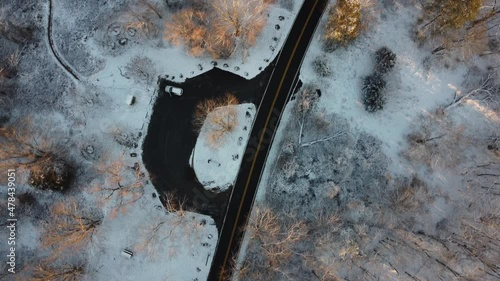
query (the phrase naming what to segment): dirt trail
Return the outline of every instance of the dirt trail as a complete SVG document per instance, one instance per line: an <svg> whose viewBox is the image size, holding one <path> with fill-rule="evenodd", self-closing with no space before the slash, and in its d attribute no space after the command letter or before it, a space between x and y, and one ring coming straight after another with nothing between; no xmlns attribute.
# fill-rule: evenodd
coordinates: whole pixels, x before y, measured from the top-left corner
<svg viewBox="0 0 500 281"><path fill-rule="evenodd" d="M63 60L61 56L56 50L53 40L52 31L53 9L53 0L49 0L49 7L48 28L48 33L47 31L49 45L52 52L52 53L58 62L61 67L70 75L77 80L81 80L80 79L74 70Z"/></svg>

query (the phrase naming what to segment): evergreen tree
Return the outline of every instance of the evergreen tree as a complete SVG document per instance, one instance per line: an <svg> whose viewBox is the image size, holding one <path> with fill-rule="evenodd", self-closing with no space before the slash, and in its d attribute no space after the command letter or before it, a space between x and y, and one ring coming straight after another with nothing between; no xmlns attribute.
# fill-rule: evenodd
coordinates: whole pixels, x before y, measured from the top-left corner
<svg viewBox="0 0 500 281"><path fill-rule="evenodd" d="M386 83L381 74L376 72L364 78L363 83L363 90L362 88L363 96L363 101L365 108L368 112L374 112L378 110L382 109L385 103L385 98L382 92L386 85Z"/></svg>
<svg viewBox="0 0 500 281"><path fill-rule="evenodd" d="M386 47L381 48L375 52L375 60L376 62L375 71L381 73L386 73L390 71L395 66L396 60L396 56L390 49Z"/></svg>

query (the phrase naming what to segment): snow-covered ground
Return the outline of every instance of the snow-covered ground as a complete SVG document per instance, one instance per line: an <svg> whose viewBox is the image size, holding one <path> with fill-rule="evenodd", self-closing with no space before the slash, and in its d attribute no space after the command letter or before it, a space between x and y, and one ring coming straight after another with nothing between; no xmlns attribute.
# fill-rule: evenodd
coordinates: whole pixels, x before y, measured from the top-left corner
<svg viewBox="0 0 500 281"><path fill-rule="evenodd" d="M300 78L308 88L321 89L321 95L314 103L310 123L306 123L304 138L309 134L336 135L332 140L305 148L297 143L300 121L297 109L300 97L288 104L283 114L260 184L252 218L257 216L256 210L271 208L280 219L283 228L297 221L305 222L309 230L306 238L291 242L291 255L275 253L285 242L279 242L275 245L268 241L262 224L250 227L240 253L240 280L252 280L252 276L294 279L320 278L359 279L363 276L388 280L405 280L409 277L438 278L439 264L430 265L419 255L429 249L425 247L407 256L402 244L393 248L376 247L394 233L408 232L407 237L419 236L422 241L438 235L447 235L441 224L450 222L446 231L454 232L471 212L498 213L494 197L489 201L471 189L470 171L494 163L494 155L477 142L486 135L497 135L500 130L499 115L495 102L468 101L439 117L436 110L440 107L451 103L456 92L463 94L471 90L470 76L484 75L488 66L498 65L498 55L486 59L476 57L467 62L451 62L432 54L430 49L418 45L412 35L421 7L413 1L380 1L373 10L377 13L358 39L345 47L341 47L330 53L324 51L322 36L328 13L325 13L302 65ZM407 135L420 126L422 117L434 116L433 123L455 123L457 132L465 130L465 139L458 138L442 145L450 151L442 154L461 154L464 149L469 151L452 165L440 164L429 168L407 157L409 146ZM396 67L386 77L387 85L385 92L387 102L382 110L372 113L365 111L362 99L362 79L373 72L375 50L386 46L397 55ZM423 187L413 186L416 194L411 200L420 209L411 215L388 204L401 184L400 179L413 177L423 180ZM464 257L458 248L453 250L464 260L450 260L450 266L465 275L465 259L473 265L475 256ZM315 60L321 60L332 72L325 76L319 75L314 66ZM486 200L482 209L467 210L478 200ZM284 241L297 234L290 227L289 237L283 236ZM452 133L437 130L432 136ZM404 259L413 257L413 263L405 264ZM437 162L444 156L436 154L433 158ZM350 257L344 256L349 250L355 253ZM271 262L274 270L265 271ZM321 125L325 120L330 126Z"/></svg>
<svg viewBox="0 0 500 281"><path fill-rule="evenodd" d="M393 12L385 11L382 17L353 43L347 47L340 47L332 53L324 53L322 42L322 34L328 13L324 14L320 25L312 41L301 68L300 77L304 84L321 90L322 94L317 103L319 105L317 111L324 115L337 114L348 120L350 125L354 130L369 133L382 141L383 152L392 160L391 170L395 173L409 172L401 164L400 152L406 148L406 136L412 128L412 124L419 115L434 111L440 106L452 102L456 90L464 90L461 86L467 71L467 65L459 64L451 68L440 65L429 65L429 50L419 47L408 31L413 29L419 11L395 4ZM382 46L390 47L397 56L396 66L387 78L388 85L386 90L387 102L383 109L373 114L365 111L361 97L362 79L371 73L374 65L373 53ZM266 190L267 178L280 151L284 134L290 121L295 103L288 104L282 118L265 172L258 195L262 201ZM331 75L322 78L315 72L312 61L321 57L331 69ZM479 67L486 68L484 61L477 61Z"/></svg>
<svg viewBox="0 0 500 281"><path fill-rule="evenodd" d="M384 152L391 158L397 157L397 153L404 147L404 137L410 123L421 113L434 110L437 106L450 102L454 94L453 87L459 87L466 72L466 65L459 65L453 69L438 67L428 70L424 64L424 59L429 56L428 49L418 48L418 44L412 39L409 32L414 26L418 10L400 8L397 13L385 13L384 20L380 20L353 44L347 48L340 48L330 54L324 54L321 44L312 43L301 70L301 78L304 83L312 83L324 91L319 104L328 112L335 112L350 120L352 126L375 136L384 142ZM388 83L386 92L387 102L383 110L371 115L365 111L361 98L361 84L364 77L372 73L374 62L373 54L376 50L385 46L389 48L398 56L396 66L386 79ZM332 71L331 76L319 79L313 68L313 61L319 57L324 57ZM321 33L317 32L314 42L320 42Z"/></svg>
<svg viewBox="0 0 500 281"><path fill-rule="evenodd" d="M188 212L180 216L176 214L167 214L158 204L157 200L151 200L149 195L143 200L139 201L122 216L112 219L103 222L103 232L98 234L98 241L89 254L89 268L93 268L97 272L88 280L204 280L210 269L210 261L216 246L217 236L217 230L212 219L206 216ZM135 254L130 260L119 255L124 248L131 249Z"/></svg>
<svg viewBox="0 0 500 281"><path fill-rule="evenodd" d="M236 127L233 131L225 133L220 142L214 148L214 144L209 141L209 136L210 132L213 128L211 123L206 120L202 127L191 156L191 165L195 172L198 180L206 189L214 191L225 191L233 185L236 179L252 126L255 115L256 109L254 104L245 103L238 105L232 105L226 106L235 110L236 123ZM216 114L216 110L232 110L225 108L219 108L208 114L207 119L210 120L212 114Z"/></svg>
<svg viewBox="0 0 500 281"><path fill-rule="evenodd" d="M209 273L211 258L215 249L217 240L217 231L214 221L209 217L192 212L172 213L167 213L161 205L158 199L151 196L155 190L150 184L144 187L146 194L123 212L115 216L105 216L100 227L94 235L91 243L77 252L65 253L62 258L69 262L76 260L87 260L86 267L88 273L83 280L204 280ZM16 214L19 221L16 239L17 259L17 275L23 280L28 280L29 275L26 270L40 262L46 255L50 255L50 249L41 247L41 239L43 235L43 218L49 214L49 210L45 209L45 204L52 205L56 199L67 201L73 198L60 198L55 194L48 194L23 186L19 186L16 191L17 196L31 191L37 198L38 203L30 207L17 204ZM95 199L80 196L76 198L81 206L89 208L96 207ZM130 249L133 253L133 258L127 259L120 254L125 249ZM5 189L2 189L2 198L6 198Z"/></svg>
<svg viewBox="0 0 500 281"><path fill-rule="evenodd" d="M86 261L87 280L206 280L218 234L213 221L210 217L184 211L168 213L162 207L156 191L150 181L140 158L142 146L157 93L157 77L164 77L178 83L207 71L215 65L209 56L196 58L188 55L182 47L175 47L163 39L164 21L173 15L162 0L147 1L158 7L162 18L155 21L157 32L151 39L122 28L115 28L124 13L142 3L127 0L111 1L90 0L86 1L53 1L53 24L52 29L56 50L75 71L81 80L72 79L56 62L50 52L47 37L48 3L13 3L0 8L2 15L10 13L24 21L35 21L39 43L26 45L21 56L18 94L12 102L12 119L29 114L38 127L54 138L56 143L68 149L67 156L78 170L76 181L68 194L44 192L27 187L18 187L18 194L30 191L37 197L38 205L28 212L21 214L18 232L19 271L26 273L19 278L27 278L34 266L50 253L50 249L42 249L40 239L43 235L43 226L53 202L74 197L83 207L99 211L104 218L92 244L66 257L71 261L75 256ZM268 8L268 22L245 59L238 54L226 60L216 60L217 66L248 79L256 76L273 60L285 40L302 1L279 1ZM106 163L122 157L127 169L138 165L146 178L140 198L121 212L115 212L116 198L106 203L100 202L103 195L94 191L97 184L109 185L100 167ZM241 123L247 126L246 132L240 127L219 152L212 154L227 168L210 170L219 186L225 186L233 180L240 160L223 160L242 153L255 111L252 105L241 105ZM119 254L126 247L134 252L132 259L126 259ZM204 161L205 153L199 153L195 153L195 161ZM134 105L127 105L126 100L129 95L136 97ZM0 191L2 199L7 198L3 187ZM27 14L23 10L27 4L31 5ZM252 119L246 117L246 110L251 112ZM202 167L201 178L207 171ZM0 247L4 253L6 243Z"/></svg>
<svg viewBox="0 0 500 281"><path fill-rule="evenodd" d="M270 5L267 16L267 23L256 41L255 45L249 49L248 55L244 59L239 53L227 59L214 60L208 56L198 57L192 57L181 47L174 47L169 43L163 40L151 46L144 46L144 44L134 44L132 39L125 46L113 45L118 49L123 49L115 54L114 50L106 50L106 46L102 46L104 42L96 41L88 41L88 48L94 51L96 56L102 56L103 50L111 52L115 55L107 58L104 69L89 78L92 83L100 83L115 84L120 74L119 69L123 69L128 62L135 56L145 56L154 61L154 73L178 83L185 81L185 79L199 75L214 67L214 61L218 67L246 78L251 79L260 73L276 56L283 44L290 29L302 1L295 1L292 10L288 10L276 5ZM123 36L118 35L114 37L104 37L108 40L117 40ZM121 82L118 87L125 87L121 78Z"/></svg>

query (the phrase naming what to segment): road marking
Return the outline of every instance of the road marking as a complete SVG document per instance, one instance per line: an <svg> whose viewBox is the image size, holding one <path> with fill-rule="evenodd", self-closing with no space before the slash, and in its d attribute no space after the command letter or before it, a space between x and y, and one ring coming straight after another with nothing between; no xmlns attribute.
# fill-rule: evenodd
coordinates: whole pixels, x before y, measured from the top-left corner
<svg viewBox="0 0 500 281"><path fill-rule="evenodd" d="M226 253L221 269L225 268L229 255L231 251L231 247L233 239L240 216L243 203L245 198L256 161L263 139L264 135L264 131L262 131L257 148L252 163L250 170L243 193L239 208L237 213L236 220L233 226L227 252ZM290 65L293 59L302 37L309 22L315 10L319 0L315 0L315 2L311 11L307 18L303 28L300 33L296 44L292 52L284 73L281 80L275 95L272 105L265 123L264 129L266 129L269 123L273 110L275 104L280 91L282 87ZM222 274L219 274L219 280L222 281L223 279Z"/></svg>

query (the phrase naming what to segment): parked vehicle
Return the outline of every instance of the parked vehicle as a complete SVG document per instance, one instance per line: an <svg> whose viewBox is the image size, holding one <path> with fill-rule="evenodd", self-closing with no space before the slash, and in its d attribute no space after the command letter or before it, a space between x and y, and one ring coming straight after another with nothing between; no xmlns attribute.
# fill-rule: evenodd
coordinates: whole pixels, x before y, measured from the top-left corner
<svg viewBox="0 0 500 281"><path fill-rule="evenodd" d="M165 92L171 95L180 96L182 96L183 92L183 89L178 87L172 86L166 86L165 88Z"/></svg>

